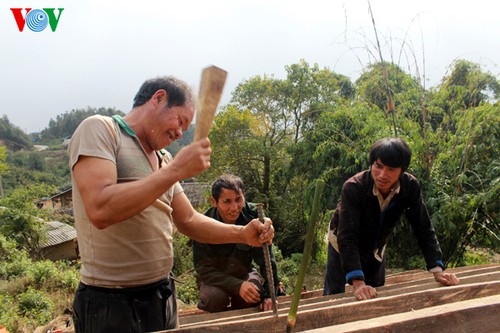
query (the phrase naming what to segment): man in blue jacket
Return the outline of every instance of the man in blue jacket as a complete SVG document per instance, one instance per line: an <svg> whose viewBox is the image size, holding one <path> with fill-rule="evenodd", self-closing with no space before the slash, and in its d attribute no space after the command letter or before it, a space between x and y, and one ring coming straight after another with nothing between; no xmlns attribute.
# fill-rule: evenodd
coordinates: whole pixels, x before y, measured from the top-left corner
<svg viewBox="0 0 500 333"><path fill-rule="evenodd" d="M353 176L343 184L341 199L330 223L327 265L324 286L324 295L344 293L346 281L354 287L354 294L358 300L375 298L377 294L375 287L385 285L385 249L389 236L404 213L411 226L425 259L428 270L433 273L435 280L445 285L455 285L460 282L454 274L445 273L441 250L427 210L422 198L419 183L414 176L406 172L411 160L411 150L403 140L395 138L386 138L373 143L369 155L370 168Z"/></svg>

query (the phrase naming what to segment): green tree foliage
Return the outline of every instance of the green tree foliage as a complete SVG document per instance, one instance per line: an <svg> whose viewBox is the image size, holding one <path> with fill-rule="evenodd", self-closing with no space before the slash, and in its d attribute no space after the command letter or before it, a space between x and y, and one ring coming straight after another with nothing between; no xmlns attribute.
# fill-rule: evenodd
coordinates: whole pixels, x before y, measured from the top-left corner
<svg viewBox="0 0 500 333"><path fill-rule="evenodd" d="M8 166L8 170L3 172L2 182L5 195L9 195L14 190L19 187L42 183L64 189L70 187L70 172L68 162L67 152L63 149L51 150L53 149L47 149L42 151L30 150L32 151L8 151L6 162Z"/></svg>
<svg viewBox="0 0 500 333"><path fill-rule="evenodd" d="M16 126L11 123L5 114L0 120L0 139L8 148L12 150L29 149L32 147L32 143L30 139L27 134L23 132L20 128Z"/></svg>
<svg viewBox="0 0 500 333"><path fill-rule="evenodd" d="M261 155L263 146L259 129L259 119L248 110L241 111L233 106L228 106L216 116L210 135L213 150L211 168L203 174L203 179L210 182L223 173L232 173L240 175L245 181L247 193L250 197L258 196L262 187L261 182L261 177L263 170L263 163L264 159Z"/></svg>
<svg viewBox="0 0 500 333"><path fill-rule="evenodd" d="M450 263L454 265L463 264L464 255L468 246L485 246L496 250L500 249L500 233L499 218L500 204L498 199L500 195L500 161L498 156L500 137L500 104L491 105L484 105L463 110L455 113L452 120L456 125L456 131L445 144L437 159L432 178L432 189L434 199L431 206L435 212L433 216L438 229L448 241L444 243L443 250Z"/></svg>
<svg viewBox="0 0 500 333"><path fill-rule="evenodd" d="M287 77L283 81L270 76L254 77L242 83L235 89L231 103L217 118L210 138L219 152L215 151L212 165L217 169L236 173L242 177L250 191L249 200L253 199L267 203L268 214L273 217L274 224L281 235L283 252L287 255L302 250L307 217L304 213L307 209L301 204L304 200L304 196L312 195L308 189L311 179L293 178L294 174L290 168L290 150L295 145L300 145L304 135L314 129L316 119L325 111L347 102L354 94L354 87L347 77L332 72L327 68L321 69L316 65L311 67L303 59L298 63L286 67Z"/></svg>
<svg viewBox="0 0 500 333"><path fill-rule="evenodd" d="M418 100L421 90L418 80L412 77L395 64L391 63L378 63L367 66L359 78L355 81L357 96L361 99L374 104L381 110L387 111L389 94L393 100L395 109L404 108L406 113L411 113L411 109L419 106L420 104Z"/></svg>
<svg viewBox="0 0 500 333"><path fill-rule="evenodd" d="M33 257L37 256L40 244L43 240L44 235L42 231L43 225L41 218L48 216L49 211L36 209L36 202L48 193L54 193L54 188L43 184L37 184L24 188L19 188L13 191L11 195L0 200L0 232L7 237L16 241L19 248L26 250Z"/></svg>
<svg viewBox="0 0 500 333"><path fill-rule="evenodd" d="M59 140L70 137L74 132L80 123L85 119L90 116L97 114L108 116L111 116L115 114L124 115L124 113L114 108L103 108L105 107L97 108L87 107L87 109L75 109L58 116L54 119L50 120L47 128L40 133L40 143L45 144L49 144L55 140Z"/></svg>
<svg viewBox="0 0 500 333"><path fill-rule="evenodd" d="M286 66L287 77L282 82L283 110L292 120L293 143L297 143L303 134L310 130L310 125L314 124L314 120L324 111L340 103L353 97L355 92L354 87L349 78L333 72L327 68L322 69L316 64L311 67L306 61L302 60L297 64Z"/></svg>
<svg viewBox="0 0 500 333"><path fill-rule="evenodd" d="M450 74L444 77L440 86L436 89L432 90L433 96L431 106L433 110L437 110L435 120L440 122L441 128L452 135L455 131L454 113L458 111L478 106L489 101L495 102L500 97L500 83L497 77L488 72L484 72L478 64L462 59L458 59L451 64L450 69Z"/></svg>
<svg viewBox="0 0 500 333"><path fill-rule="evenodd" d="M350 105L341 105L336 108L322 113L316 122L314 130L309 131L298 145L288 148L293 157L289 168L296 178L304 178L309 182L318 178L325 180L326 184L324 196L326 207L335 208L331 206L338 198L342 184L349 177L367 167L367 154L373 137L382 137L390 135L390 130L382 112L363 102L355 102Z"/></svg>
<svg viewBox="0 0 500 333"><path fill-rule="evenodd" d="M377 63L369 66L353 86L341 76L316 66L309 67L305 61L286 67L287 79L279 80L268 76L251 78L238 86L233 95L232 103L217 116L211 139L215 147L212 159L212 170L205 174L211 180L224 171L241 175L255 198L264 198L268 204L267 212L273 219L276 230L276 241L285 256L302 251L307 220L305 214L308 200L311 196L311 183L319 177L327 182L322 206L333 211L338 200L343 182L357 172L367 168L368 151L372 143L380 138L397 135L408 142L413 153L410 171L419 179L446 256L455 255L449 250L475 243L462 241L468 231L467 216L474 216L477 226L487 224L490 236L498 232L490 221L497 221L498 208L485 199L497 196L495 172L498 161L494 154L483 152L479 154L466 154L462 151L456 151L458 136L448 125L452 121L456 130L460 128L460 138L467 137L463 125L472 123L469 106L484 104L485 109L475 108L474 128L483 130L483 134L490 128L482 146L498 150L497 119L491 116L498 113L498 105L492 105L487 102L496 96L496 79L475 66L469 66L466 78L462 78L463 94L447 94L447 103L466 107L456 110L445 120L441 104L444 92L450 90L450 79L446 78L443 84L434 91L427 92L419 81L393 63ZM445 165L459 171L462 164L442 163L451 158L455 161L466 156L473 157L474 170L467 169L468 178L473 174L482 181L474 185L474 197L469 193L460 194L455 201L462 210L474 203L475 210L463 211L444 205L453 193L442 193L446 187L438 182L451 183L453 172L438 171ZM392 249L393 265L413 266L422 264L420 252L407 225L403 223L397 228ZM479 104L464 103L469 89L480 89L475 99L482 98ZM328 212L318 232L318 243L324 234L328 220ZM480 235L490 247L496 238L486 238ZM458 61L456 71L463 72L463 63ZM475 78L481 78L482 84L471 85ZM477 197L476 191L480 188L485 192ZM453 220L452 211L458 216ZM452 73L454 78L462 76ZM474 131L469 128L468 136ZM451 151L458 155L449 156ZM467 114L468 120L461 119ZM262 186L268 181L269 187Z"/></svg>
<svg viewBox="0 0 500 333"><path fill-rule="evenodd" d="M436 112L436 108L428 108L428 101L429 97L423 86L419 83L418 76L414 77L394 63L381 62L369 65L355 83L357 90L357 97L366 102L373 104L378 109L384 112L386 119L386 126L391 129L391 133L386 133L386 136L403 137L409 142L413 150L412 172L416 173L422 180L427 181L432 167L432 163L436 153L432 138L434 134L432 127L432 119L437 117L432 111ZM383 136L375 136L372 138L380 138Z"/></svg>
<svg viewBox="0 0 500 333"><path fill-rule="evenodd" d="M252 123L252 128L254 145L252 153L255 165L258 165L258 174L254 174L254 178L249 181L256 186L261 196L268 202L271 195L271 167L275 167L274 162L278 161L277 157L282 150L291 132L291 126L293 121L283 109L283 98L280 92L283 87L283 83L279 80L266 76L262 78L257 76L250 79L238 85L233 93L231 105L241 111L248 111L255 117L256 121Z"/></svg>
<svg viewBox="0 0 500 333"><path fill-rule="evenodd" d="M4 146L0 145L0 175L4 174L8 170L8 166L6 162L7 160L7 148Z"/></svg>
<svg viewBox="0 0 500 333"><path fill-rule="evenodd" d="M463 59L458 59L452 65L450 75L444 77L441 85L439 91L443 93L443 98L448 102L443 105L444 108L451 111L476 107L492 98L497 99L500 95L500 83L496 77L490 73L484 72L479 65Z"/></svg>

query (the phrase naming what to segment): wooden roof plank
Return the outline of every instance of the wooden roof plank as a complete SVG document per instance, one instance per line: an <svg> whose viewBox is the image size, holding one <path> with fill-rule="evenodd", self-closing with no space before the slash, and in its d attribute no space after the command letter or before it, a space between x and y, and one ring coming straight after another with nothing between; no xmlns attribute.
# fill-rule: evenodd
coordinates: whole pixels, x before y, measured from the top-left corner
<svg viewBox="0 0 500 333"><path fill-rule="evenodd" d="M441 305L414 311L406 312L390 315L338 325L329 326L311 330L302 331L302 333L355 333L396 332L403 332L408 333L415 332L438 333L450 331L453 326L453 333L459 333L474 332L489 333L498 332L498 314L500 310L500 295L494 295L455 303Z"/></svg>
<svg viewBox="0 0 500 333"><path fill-rule="evenodd" d="M456 300L464 300L500 294L500 281L469 284L447 287L443 287L411 293L411 297L407 294L377 298L360 302L353 302L346 304L338 304L331 306L324 304L312 304L304 308L299 307L296 326L296 331L311 329L367 319L380 316L393 314L404 311L411 311L454 302ZM262 313L256 318L232 317L223 322L212 321L189 327L183 327L169 332L251 332L283 332L286 326L287 315L284 309L279 312L278 318L273 317L270 311Z"/></svg>
<svg viewBox="0 0 500 333"><path fill-rule="evenodd" d="M387 276L384 288L390 287L394 285L399 285L404 284L411 285L425 281L434 281L433 275L427 271L421 270L412 270L407 273L403 272ZM476 275L482 272L487 272L500 271L500 265L496 264L484 264L486 265L470 266L451 268L445 271L452 273L455 273L459 278L471 275ZM315 290L301 294L301 300L318 297L322 297L323 290ZM283 303L291 300L291 295L279 297L279 300ZM352 286L346 284L346 293L352 292Z"/></svg>
<svg viewBox="0 0 500 333"><path fill-rule="evenodd" d="M381 294L388 295L396 295L399 293L416 291L434 288L444 287L440 283L435 281L433 276L427 272L427 278L423 279L382 286L376 288L380 296ZM474 271L460 272L456 274L460 278L461 284L484 282L498 280L500 275L500 265L496 265L498 266L481 269ZM315 303L318 299L325 298L330 300L337 299L341 299L345 297L353 298L352 294L350 294L351 290L346 290L346 293L326 296L318 296L315 298L310 298L306 300L301 300L301 305L304 304ZM281 305L283 306L290 302L284 301Z"/></svg>
<svg viewBox="0 0 500 333"><path fill-rule="evenodd" d="M201 323L215 322L221 318L223 322L235 317L242 319L250 319L266 314L261 312L256 308L245 309L215 313L206 313L194 316L180 318L181 327ZM405 283L401 285L397 285L378 287L379 297L384 297L410 293L425 290L437 288L448 288L430 278L428 279L420 280L413 283ZM301 299L299 307L305 310L310 303L317 308L324 305L328 306L344 304L356 301L352 294L345 293L326 296L321 296L313 298ZM477 283L500 280L500 270L500 266L497 266L499 269L495 271L491 269L477 270L481 274L468 275L472 273L462 274L458 273L461 279L461 284ZM282 301L280 299L278 305L278 310L281 314L287 312L290 305L290 301Z"/></svg>
<svg viewBox="0 0 500 333"><path fill-rule="evenodd" d="M387 275L386 280L386 285L396 284L404 282L414 281L421 278L425 278L431 275L428 271L424 270L413 270L409 271L403 272ZM500 265L496 264L483 264L483 265L455 267L447 269L446 272L464 275L471 273L476 274L483 270L489 270L491 269L496 270L500 269Z"/></svg>

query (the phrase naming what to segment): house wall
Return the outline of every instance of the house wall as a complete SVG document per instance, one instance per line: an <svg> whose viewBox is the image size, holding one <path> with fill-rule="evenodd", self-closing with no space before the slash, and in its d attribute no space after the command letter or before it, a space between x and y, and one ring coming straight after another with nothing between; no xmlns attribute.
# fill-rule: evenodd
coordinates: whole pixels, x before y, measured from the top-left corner
<svg viewBox="0 0 500 333"><path fill-rule="evenodd" d="M67 192L62 194L39 202L39 208L43 208L44 209L49 208L53 209L70 208L72 207L72 193L73 192L69 191Z"/></svg>
<svg viewBox="0 0 500 333"><path fill-rule="evenodd" d="M183 188L186 195L190 201L193 207L196 209L205 205L209 202L209 196L208 194L210 189L210 185L206 183L182 183L181 185Z"/></svg>
<svg viewBox="0 0 500 333"><path fill-rule="evenodd" d="M65 259L70 260L77 258L77 252L76 239L74 240L68 241L57 245L48 247L43 249L43 257L53 261Z"/></svg>

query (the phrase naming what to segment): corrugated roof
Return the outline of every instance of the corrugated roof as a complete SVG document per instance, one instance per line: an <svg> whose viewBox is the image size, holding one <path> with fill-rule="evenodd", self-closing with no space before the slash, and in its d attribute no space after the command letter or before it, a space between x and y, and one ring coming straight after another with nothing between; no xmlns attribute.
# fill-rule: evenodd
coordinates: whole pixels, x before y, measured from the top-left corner
<svg viewBox="0 0 500 333"><path fill-rule="evenodd" d="M63 195L67 193L72 191L72 187L71 187L67 189L51 196L52 197L45 197L45 199L52 199Z"/></svg>
<svg viewBox="0 0 500 333"><path fill-rule="evenodd" d="M53 221L49 222L45 222L47 239L41 246L43 248L60 244L77 238L76 229L68 224L57 221Z"/></svg>

